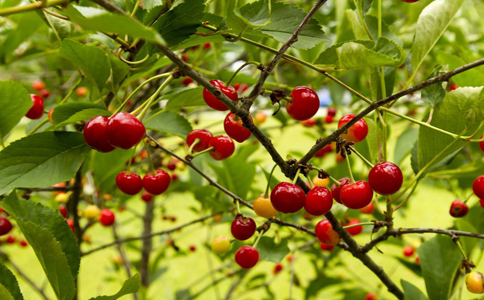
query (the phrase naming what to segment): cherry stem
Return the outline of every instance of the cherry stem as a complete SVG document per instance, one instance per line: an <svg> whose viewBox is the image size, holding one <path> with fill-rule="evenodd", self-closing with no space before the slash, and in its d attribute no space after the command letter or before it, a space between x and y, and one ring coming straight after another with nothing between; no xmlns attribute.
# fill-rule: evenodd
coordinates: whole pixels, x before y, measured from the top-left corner
<svg viewBox="0 0 484 300"><path fill-rule="evenodd" d="M259 243L260 240L262 236L265 232L266 231L262 230L259 232L259 234L253 246L253 248L256 248L258 243Z"/></svg>
<svg viewBox="0 0 484 300"><path fill-rule="evenodd" d="M136 151L137 145L134 148L133 146L133 150L132 153L128 162L127 171L128 176L130 174L130 170L132 163L132 161Z"/></svg>
<svg viewBox="0 0 484 300"><path fill-rule="evenodd" d="M190 146L188 150L188 154L191 155L193 151L193 148L200 142L202 141L198 138L196 138L192 144Z"/></svg>
<svg viewBox="0 0 484 300"><path fill-rule="evenodd" d="M331 176L329 176L329 178L332 182L338 186L342 185L341 184L340 182L333 177Z"/></svg>
<svg viewBox="0 0 484 300"><path fill-rule="evenodd" d="M194 158L201 155L211 151L214 150L214 147L212 146L202 151L196 153L192 155L192 158Z"/></svg>
<svg viewBox="0 0 484 300"><path fill-rule="evenodd" d="M475 193L471 193L463 202L465 205L467 203L474 194Z"/></svg>
<svg viewBox="0 0 484 300"><path fill-rule="evenodd" d="M350 146L349 148L350 148L352 152L353 152L362 160L371 168L375 167L374 166L371 162L367 160L364 156L355 149L354 146Z"/></svg>
<svg viewBox="0 0 484 300"><path fill-rule="evenodd" d="M264 198L267 198L268 197L268 193L270 188L270 184L273 174L273 173L278 165L276 163L271 170L271 171L268 178L267 184L264 195Z"/></svg>
<svg viewBox="0 0 484 300"><path fill-rule="evenodd" d="M145 150L146 150L150 166L151 169L154 175L155 174L156 176L156 171L152 160L148 145L145 142L144 144Z"/></svg>
<svg viewBox="0 0 484 300"><path fill-rule="evenodd" d="M306 178L309 184L311 189L315 188L314 187L314 185L312 181L308 176L307 174L306 177Z"/></svg>
<svg viewBox="0 0 484 300"><path fill-rule="evenodd" d="M455 237L453 237L453 240L456 245L457 245L465 260L468 260L467 256L465 252L459 239Z"/></svg>
<svg viewBox="0 0 484 300"><path fill-rule="evenodd" d="M376 225L375 224L374 222L361 222L361 223L349 225L348 226L344 226L341 228L346 229L347 229L360 226L372 225Z"/></svg>
<svg viewBox="0 0 484 300"><path fill-rule="evenodd" d="M227 86L231 86L230 85L232 81L241 70L247 66L252 64L257 66L262 65L258 62L254 61L249 61L245 63L238 68L227 82Z"/></svg>
<svg viewBox="0 0 484 300"><path fill-rule="evenodd" d="M240 203L236 198L235 202L236 202L237 213L241 215L240 204Z"/></svg>
<svg viewBox="0 0 484 300"><path fill-rule="evenodd" d="M349 174L350 179L351 183L355 183L350 162L350 159L348 155L347 155L345 159L347 163Z"/></svg>
<svg viewBox="0 0 484 300"><path fill-rule="evenodd" d="M148 79L142 83L134 90L128 96L122 103L115 111L111 116L111 117L120 112L134 95L135 94L140 90L143 86L152 81L160 78L167 77L171 74L169 73L164 73L152 77Z"/></svg>
<svg viewBox="0 0 484 300"><path fill-rule="evenodd" d="M294 185L297 181L298 180L301 169L299 168L298 168L296 173L292 181L292 182Z"/></svg>
<svg viewBox="0 0 484 300"><path fill-rule="evenodd" d="M141 121L146 114L148 110L161 92L162 91L166 88L173 79L174 78L172 74L171 73L168 77L160 86L150 98L134 111L131 113L134 115L138 113L138 110L142 109L137 118Z"/></svg>

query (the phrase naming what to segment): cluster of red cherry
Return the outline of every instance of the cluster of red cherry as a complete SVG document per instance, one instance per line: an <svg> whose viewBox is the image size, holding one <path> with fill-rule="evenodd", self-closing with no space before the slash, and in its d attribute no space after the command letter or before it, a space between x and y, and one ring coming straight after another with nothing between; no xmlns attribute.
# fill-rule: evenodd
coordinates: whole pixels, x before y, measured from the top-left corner
<svg viewBox="0 0 484 300"><path fill-rule="evenodd" d="M6 235L10 233L13 228L13 224L9 221L8 216L9 216L7 212L0 207L0 236ZM12 235L8 235L6 239L4 241L0 240L0 245L4 242L8 244L14 244L18 240ZM21 247L25 247L28 246L27 240L21 239L18 242Z"/></svg>

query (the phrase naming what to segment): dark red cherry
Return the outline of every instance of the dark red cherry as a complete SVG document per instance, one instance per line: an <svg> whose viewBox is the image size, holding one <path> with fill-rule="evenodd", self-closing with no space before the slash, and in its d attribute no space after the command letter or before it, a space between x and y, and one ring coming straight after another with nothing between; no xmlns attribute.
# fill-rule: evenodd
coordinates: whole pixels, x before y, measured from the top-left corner
<svg viewBox="0 0 484 300"><path fill-rule="evenodd" d="M332 251L334 249L334 245L330 245L322 243L320 243L320 246L321 250L326 251Z"/></svg>
<svg viewBox="0 0 484 300"><path fill-rule="evenodd" d="M33 103L33 105L26 114L25 116L30 119L37 119L41 118L44 112L44 99L40 96L34 94L30 94L31 99Z"/></svg>
<svg viewBox="0 0 484 300"><path fill-rule="evenodd" d="M300 210L304 206L306 197L304 192L299 186L292 183L286 182L281 182L275 186L271 193L270 199L273 206L277 211L284 213L294 213Z"/></svg>
<svg viewBox="0 0 484 300"><path fill-rule="evenodd" d="M242 240L240 241L246 240L253 236L256 230L256 225L253 219L249 217L245 217L240 215L236 217L232 223L231 228L232 235L238 240Z"/></svg>
<svg viewBox="0 0 484 300"><path fill-rule="evenodd" d="M339 243L341 238L337 232L333 230L331 223L326 219L324 219L317 224L315 228L315 233L318 238L320 242L328 245L335 245Z"/></svg>
<svg viewBox="0 0 484 300"><path fill-rule="evenodd" d="M312 118L316 114L318 110L320 105L320 101L318 95L311 89L307 87L296 87L291 93L292 102L287 102L286 109L289 115L293 118L299 121L303 121Z"/></svg>
<svg viewBox="0 0 484 300"><path fill-rule="evenodd" d="M324 146L323 148L316 153L315 157L322 157L332 152L332 148L331 144Z"/></svg>
<svg viewBox="0 0 484 300"><path fill-rule="evenodd" d="M304 206L306 211L310 214L314 216L318 216L322 215L326 213L331 209L333 202L333 198L330 191L326 187L320 186L315 186L306 196L305 202Z"/></svg>
<svg viewBox="0 0 484 300"><path fill-rule="evenodd" d="M115 215L111 210L107 209L102 209L99 216L99 222L104 226L110 226L114 224L115 220Z"/></svg>
<svg viewBox="0 0 484 300"><path fill-rule="evenodd" d="M340 136L348 141L356 143L360 142L365 139L368 133L368 126L365 120L364 119L360 119L354 124L348 128L347 133L340 134L342 135ZM351 120L357 115L353 114L349 114L344 116L339 120L338 124L338 128L340 128L350 121Z"/></svg>
<svg viewBox="0 0 484 300"><path fill-rule="evenodd" d="M108 152L112 151L116 148L108 142L107 132L107 128L109 120L108 117L103 116L99 116L92 119L88 122L84 128L83 133L84 139L86 143L92 148L101 152Z"/></svg>
<svg viewBox="0 0 484 300"><path fill-rule="evenodd" d="M115 115L111 118L109 120L107 128L107 132L108 140L111 145L115 147L124 149L128 149L138 144L143 138L146 132L145 127L138 119L129 113L122 112Z"/></svg>
<svg viewBox="0 0 484 300"><path fill-rule="evenodd" d="M484 175L482 175L477 178L476 179L473 184L473 190L475 195L481 199L484 199Z"/></svg>
<svg viewBox="0 0 484 300"><path fill-rule="evenodd" d="M189 77L185 77L183 81L182 80L182 84L185 86L189 86L188 85L193 82L193 80Z"/></svg>
<svg viewBox="0 0 484 300"><path fill-rule="evenodd" d="M405 2L410 3L414 3L420 1L418 0L402 0Z"/></svg>
<svg viewBox="0 0 484 300"><path fill-rule="evenodd" d="M415 249L411 246L405 246L403 249L403 255L406 257L410 257L414 255L415 251Z"/></svg>
<svg viewBox="0 0 484 300"><path fill-rule="evenodd" d="M14 236L10 235L9 235L6 240L7 243L10 244L14 244L16 242L16 238Z"/></svg>
<svg viewBox="0 0 484 300"><path fill-rule="evenodd" d="M479 143L479 145L482 151L484 152L484 141L483 141Z"/></svg>
<svg viewBox="0 0 484 300"><path fill-rule="evenodd" d="M349 208L354 209L360 209L368 205L372 201L373 195L373 191L371 187L367 182L363 181L358 181L352 184L348 184L342 187L340 193L340 198L343 204Z"/></svg>
<svg viewBox="0 0 484 300"><path fill-rule="evenodd" d="M220 111L224 111L228 110L228 108L223 102L219 100L207 90L205 88L203 91L203 96L204 100L208 106L216 110ZM219 80L210 80L210 83L213 85L233 101L236 102L238 101L238 96L237 92L234 87L226 87L224 82L223 82Z"/></svg>
<svg viewBox="0 0 484 300"><path fill-rule="evenodd" d="M64 205L60 205L58 209L61 215L65 218L67 218L67 207Z"/></svg>
<svg viewBox="0 0 484 300"><path fill-rule="evenodd" d="M275 275L282 271L283 267L284 266L280 263L278 263L274 266L273 273Z"/></svg>
<svg viewBox="0 0 484 300"><path fill-rule="evenodd" d="M329 116L334 117L336 114L336 108L332 107L329 107L327 110L327 116Z"/></svg>
<svg viewBox="0 0 484 300"><path fill-rule="evenodd" d="M370 171L368 177L369 184L370 184L374 191L382 195L390 195L395 193L401 188L403 181L403 176L400 168L396 165L390 162L381 162L374 166Z"/></svg>
<svg viewBox="0 0 484 300"><path fill-rule="evenodd" d="M231 113L228 113L224 121L224 129L228 136L240 143L241 143L248 139L251 135L251 131L245 127L244 128L243 122L240 118L233 113L229 112Z"/></svg>
<svg viewBox="0 0 484 300"><path fill-rule="evenodd" d="M66 221L68 225L72 231L72 232L76 232L75 231L74 221L71 219L66 219Z"/></svg>
<svg viewBox="0 0 484 300"><path fill-rule="evenodd" d="M467 214L469 209L467 205L463 202L459 200L454 200L451 205L450 210L450 214L452 217L459 218L463 217Z"/></svg>
<svg viewBox="0 0 484 300"><path fill-rule="evenodd" d="M363 230L363 226L357 226L349 228L346 229L349 234L353 236L360 234ZM354 218L351 218L349 222L346 223L342 226L348 226L355 225L361 223L358 219Z"/></svg>
<svg viewBox="0 0 484 300"><path fill-rule="evenodd" d="M134 195L140 192L143 187L143 182L141 178L137 173L131 172L129 174L125 171L123 171L117 175L116 180L116 184L119 189L126 194L130 195Z"/></svg>
<svg viewBox="0 0 484 300"><path fill-rule="evenodd" d="M214 147L212 151L210 151L210 156L216 160L223 160L229 157L233 154L235 150L235 146L231 138L227 136L221 135L210 138L210 142L209 145L210 147Z"/></svg>
<svg viewBox="0 0 484 300"><path fill-rule="evenodd" d="M10 221L6 218L0 217L0 236L8 234L12 229L13 226L12 225Z"/></svg>
<svg viewBox="0 0 484 300"><path fill-rule="evenodd" d="M145 191L144 193L143 191L141 198L143 201L147 203L152 201L153 200L153 196L149 193Z"/></svg>
<svg viewBox="0 0 484 300"><path fill-rule="evenodd" d="M153 195L159 195L166 191L168 188L170 184L171 180L170 176L166 171L162 170L156 170L156 174L154 174L150 173L145 175L142 182L143 182L143 186L146 191Z"/></svg>
<svg viewBox="0 0 484 300"><path fill-rule="evenodd" d="M244 245L238 249L235 255L235 260L237 264L241 267L245 269L249 269L255 266L257 263L259 259L259 254L257 250L251 246L247 245Z"/></svg>
<svg viewBox="0 0 484 300"><path fill-rule="evenodd" d="M186 140L187 144L189 147L194 143L196 139L199 139L199 142L193 147L193 151L195 152L199 152L204 150L210 147L210 139L213 137L211 132L207 130L203 129L198 129L190 132L187 136Z"/></svg>
<svg viewBox="0 0 484 300"><path fill-rule="evenodd" d="M50 95L50 91L46 89L43 89L39 91L41 95L44 99L49 97Z"/></svg>
<svg viewBox="0 0 484 300"><path fill-rule="evenodd" d="M342 187L350 183L350 179L348 178L341 178L343 179L339 179L338 182L341 183L338 187L336 184L333 184L331 189L334 200L341 204L340 194Z"/></svg>

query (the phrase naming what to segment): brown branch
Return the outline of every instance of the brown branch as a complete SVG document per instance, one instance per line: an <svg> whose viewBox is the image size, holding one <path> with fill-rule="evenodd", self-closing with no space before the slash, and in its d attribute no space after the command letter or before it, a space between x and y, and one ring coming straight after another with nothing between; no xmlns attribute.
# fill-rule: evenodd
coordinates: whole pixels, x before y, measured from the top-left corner
<svg viewBox="0 0 484 300"><path fill-rule="evenodd" d="M144 214L143 222L144 226L143 235L148 238L143 239L141 254L140 266L141 284L146 287L150 286L149 285L149 264L150 254L152 250L152 240L150 236L152 232L152 225L154 217L154 210L155 206L154 205L155 201L151 201L146 203L145 216Z"/></svg>

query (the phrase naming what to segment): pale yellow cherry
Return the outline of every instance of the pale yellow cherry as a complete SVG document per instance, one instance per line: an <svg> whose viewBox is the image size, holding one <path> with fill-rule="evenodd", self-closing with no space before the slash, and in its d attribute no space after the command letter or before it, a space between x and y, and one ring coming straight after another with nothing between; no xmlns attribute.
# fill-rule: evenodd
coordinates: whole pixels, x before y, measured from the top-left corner
<svg viewBox="0 0 484 300"><path fill-rule="evenodd" d="M213 251L218 254L222 254L226 252L230 249L230 241L228 237L226 236L219 236L212 241L211 247L212 251Z"/></svg>
<svg viewBox="0 0 484 300"><path fill-rule="evenodd" d="M264 196L260 196L254 201L253 206L255 213L259 216L266 218L271 218L275 216L277 212L273 206L269 198L265 198Z"/></svg>

